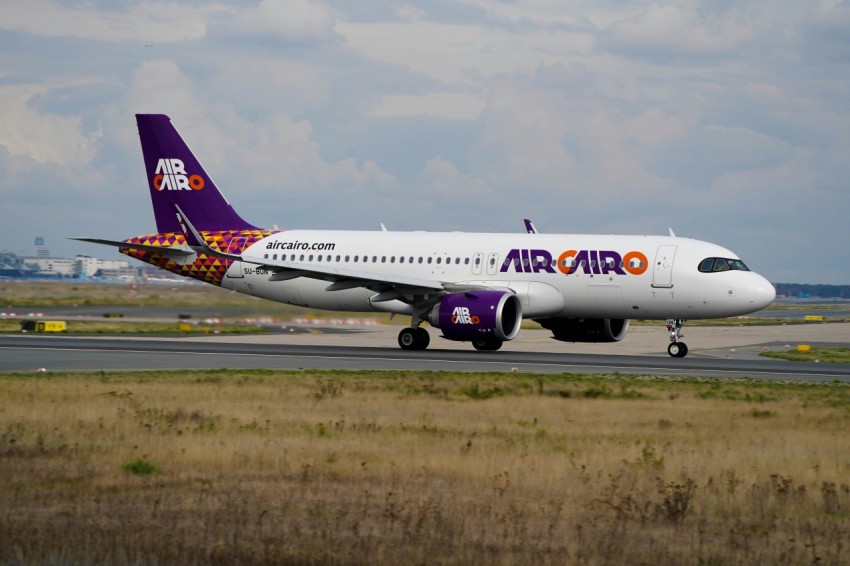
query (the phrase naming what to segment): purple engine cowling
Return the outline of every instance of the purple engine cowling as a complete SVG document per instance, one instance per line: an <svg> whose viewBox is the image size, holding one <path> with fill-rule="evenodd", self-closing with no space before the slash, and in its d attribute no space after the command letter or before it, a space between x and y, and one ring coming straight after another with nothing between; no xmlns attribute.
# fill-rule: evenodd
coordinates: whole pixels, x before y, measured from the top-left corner
<svg viewBox="0 0 850 566"><path fill-rule="evenodd" d="M442 330L444 337L451 340L462 341L489 339L506 341L514 339L519 332L522 318L522 309L519 299L513 293L501 291L472 291L445 295L439 304L433 307L428 316L430 324Z"/></svg>

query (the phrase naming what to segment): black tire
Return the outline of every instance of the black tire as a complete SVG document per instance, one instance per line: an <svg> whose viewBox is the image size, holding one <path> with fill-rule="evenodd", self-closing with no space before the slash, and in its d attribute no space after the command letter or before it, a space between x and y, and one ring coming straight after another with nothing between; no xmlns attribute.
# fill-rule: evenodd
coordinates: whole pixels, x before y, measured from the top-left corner
<svg viewBox="0 0 850 566"><path fill-rule="evenodd" d="M417 329L408 327L401 330L398 336L398 345L404 350L413 350L418 349L417 345L421 340L418 335Z"/></svg>
<svg viewBox="0 0 850 566"><path fill-rule="evenodd" d="M416 333L416 345L415 349L420 350L425 350L429 346L430 342L430 336L428 332L424 328L420 327L415 329Z"/></svg>
<svg viewBox="0 0 850 566"><path fill-rule="evenodd" d="M478 340L473 340L472 344L475 349L479 351L496 351L500 349L503 345L503 341L498 339L482 339Z"/></svg>
<svg viewBox="0 0 850 566"><path fill-rule="evenodd" d="M672 342L668 347L668 353L671 357L682 358L686 356L688 352L688 348L686 344L681 342Z"/></svg>

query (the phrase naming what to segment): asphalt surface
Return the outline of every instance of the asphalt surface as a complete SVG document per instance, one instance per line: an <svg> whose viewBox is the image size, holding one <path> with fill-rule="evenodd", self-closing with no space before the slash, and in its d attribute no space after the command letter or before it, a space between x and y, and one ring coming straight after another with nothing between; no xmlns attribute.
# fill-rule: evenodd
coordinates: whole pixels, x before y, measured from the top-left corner
<svg viewBox="0 0 850 566"><path fill-rule="evenodd" d="M107 371L142 369L266 368L273 369L372 369L519 372L549 373L572 372L648 375L679 375L799 381L835 381L850 382L850 365L838 364L797 363L752 356L723 357L706 354L674 359L665 354L643 355L619 355L534 351L532 342L520 351L479 352L470 349L442 348L438 344L426 351L406 352L397 348L290 343L284 343L281 336L271 340L219 338L115 338L30 335L0 335L0 372L26 372L68 370Z"/></svg>

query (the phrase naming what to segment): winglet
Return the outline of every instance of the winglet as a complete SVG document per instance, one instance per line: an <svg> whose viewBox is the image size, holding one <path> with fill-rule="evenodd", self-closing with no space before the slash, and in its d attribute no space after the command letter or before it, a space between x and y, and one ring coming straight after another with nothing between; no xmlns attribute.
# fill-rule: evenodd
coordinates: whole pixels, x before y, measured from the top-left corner
<svg viewBox="0 0 850 566"><path fill-rule="evenodd" d="M529 219L524 219L525 226L528 233L531 234L537 234L538 232L532 221Z"/></svg>

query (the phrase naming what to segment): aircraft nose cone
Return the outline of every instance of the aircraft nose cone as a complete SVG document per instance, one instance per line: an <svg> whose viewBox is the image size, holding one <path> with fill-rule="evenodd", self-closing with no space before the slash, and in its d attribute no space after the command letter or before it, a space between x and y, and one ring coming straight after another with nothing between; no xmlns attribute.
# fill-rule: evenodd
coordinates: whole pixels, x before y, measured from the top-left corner
<svg viewBox="0 0 850 566"><path fill-rule="evenodd" d="M751 303L752 301L754 307L759 310L765 308L773 303L776 296L776 292L774 286L766 279L760 275L756 275L756 279L751 286L750 291Z"/></svg>

